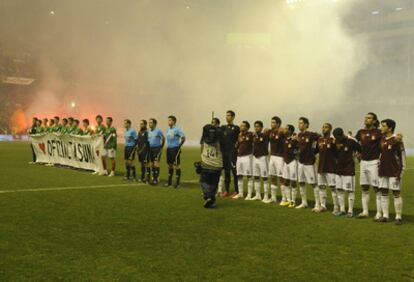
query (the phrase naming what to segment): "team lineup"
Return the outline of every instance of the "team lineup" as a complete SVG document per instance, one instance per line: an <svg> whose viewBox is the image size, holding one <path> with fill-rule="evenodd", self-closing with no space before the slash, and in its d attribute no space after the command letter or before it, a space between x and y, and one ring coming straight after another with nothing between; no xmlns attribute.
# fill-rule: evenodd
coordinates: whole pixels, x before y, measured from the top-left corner
<svg viewBox="0 0 414 282"><path fill-rule="evenodd" d="M168 180L165 186L169 187L173 185L173 175L175 170L176 181L175 179L174 188L180 188L181 171L180 162L181 148L185 141L185 136L182 130L175 126L177 121L176 117L172 115L168 117L168 123L169 127L165 137L161 130L157 127L157 119L151 118L148 122L145 120L140 120L140 128L138 132L131 127L131 122L128 118L124 120L124 144L125 142L124 156L126 172L124 179L126 180L137 181L154 185L158 185L160 170L160 161L163 148L166 142L167 146ZM104 140L104 150L102 156L103 172L93 172L102 176L108 175L110 177L115 176L117 143L117 133L113 123L112 117L107 117L104 126L102 115L96 115L96 128L92 128L88 119L82 120L83 129L79 127L79 120L72 118L64 118L60 121L60 117L55 117L51 120L34 118L32 126L29 130L29 134L39 134L47 132L83 136L91 136L93 135L102 136ZM141 170L141 176L137 178L135 163L135 157L137 155ZM37 159L32 146L33 158L33 163ZM108 172L107 163L109 158L111 166Z"/></svg>
<svg viewBox="0 0 414 282"><path fill-rule="evenodd" d="M281 196L280 206L299 209L308 208L307 185L313 189L315 204L311 212L319 213L327 211L327 191L329 190L332 198L334 215L353 217L355 196L355 158L360 162L360 184L362 192L362 211L357 218L369 218L370 186L374 190L376 201L376 214L374 219L379 222L389 222L389 191L392 191L396 216L395 221L398 225L402 223L402 213L401 180L405 167L405 154L402 136L394 134L396 123L390 119L385 119L380 122L375 113L368 113L365 117L364 128L359 130L355 136L345 134L342 128L333 128L330 123L324 123L320 134L308 130L310 123L304 116L298 119L298 133L295 132L295 125L289 124L282 127L282 120L276 116L271 118L270 129L265 129L262 121L254 122L252 131L249 121L242 121L239 127L234 124L235 114L232 110L226 113L226 125L220 125L219 118L213 118L211 123L203 128L201 162L195 164L200 175L200 182L204 192L205 207L215 207L216 196L250 200L259 200L266 204L277 203L278 189ZM166 143L167 151L168 179L164 186L179 188L181 175L181 149L186 139L184 132L176 126L177 118L171 115L168 119L168 129L165 136L157 126L157 119L140 120L139 131L134 130L129 119L124 119L124 156L126 172L124 179L146 183L154 186L159 184L161 154ZM104 151L102 155L103 172L95 173L101 175L115 176L117 141L117 134L111 117L106 117L105 124L102 115L97 115L96 120L96 128L91 127L88 119L82 120L83 128L79 127L79 119L55 117L50 120L33 118L33 124L28 134L37 134L47 132L56 132L62 134L103 136L104 142ZM138 178L136 172L135 157L137 157L141 172ZM234 193L230 195L231 176L233 176ZM301 201L297 203L297 193ZM243 191L246 182L247 192ZM37 158L33 152L33 161ZM172 182L175 171L175 183Z"/></svg>
<svg viewBox="0 0 414 282"><path fill-rule="evenodd" d="M219 196L229 197L231 173L233 174L234 188L232 199L261 200L265 203L277 203L277 192L280 187L281 200L280 206L301 209L308 207L306 185L312 186L315 202L312 211L317 213L327 211L327 189L331 192L334 216L354 217L355 185L355 158L360 161L360 183L362 190L362 211L357 218L369 218L369 187L374 190L376 201L376 214L374 219L379 222L387 222L389 218L389 190L393 193L397 225L402 224L402 213L401 180L405 166L405 154L402 136L393 134L397 123L390 119L379 121L376 114L368 113L365 117L364 128L358 131L355 137L345 133L341 128L333 128L330 123L323 124L321 134L309 131L309 120L301 116L298 121L299 132L295 134L295 126L288 124L282 128L282 120L276 116L271 119L271 129L264 129L263 121L256 121L253 126L254 130L250 132L250 123L246 121L241 122L240 127L233 124L235 113L229 110L226 115L227 125L220 127L218 118L213 118L212 124L204 127L202 142L203 150L201 163L196 165L204 183L204 191L205 207L215 207L214 187L217 182ZM221 165L224 169L224 179L220 175L221 171L214 174ZM296 199L299 190L301 203L297 206ZM247 196L244 192L244 182L247 182ZM346 197L349 203L346 211Z"/></svg>

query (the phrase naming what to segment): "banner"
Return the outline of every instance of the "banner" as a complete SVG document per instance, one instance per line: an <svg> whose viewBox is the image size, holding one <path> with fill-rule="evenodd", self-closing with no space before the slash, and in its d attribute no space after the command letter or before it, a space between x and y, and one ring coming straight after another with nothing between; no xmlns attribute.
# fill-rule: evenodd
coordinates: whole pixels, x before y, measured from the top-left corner
<svg viewBox="0 0 414 282"><path fill-rule="evenodd" d="M57 133L44 133L42 134L30 135L30 137L35 154L36 154L36 163L46 163L57 164L99 172L103 171L103 167L101 158L104 148L103 136L84 136L64 135Z"/></svg>

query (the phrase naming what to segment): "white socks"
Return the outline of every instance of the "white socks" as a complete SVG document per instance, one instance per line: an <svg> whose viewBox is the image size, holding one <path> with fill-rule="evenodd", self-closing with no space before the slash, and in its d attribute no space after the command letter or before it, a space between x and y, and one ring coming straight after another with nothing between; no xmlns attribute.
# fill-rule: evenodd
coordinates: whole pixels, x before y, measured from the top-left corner
<svg viewBox="0 0 414 282"><path fill-rule="evenodd" d="M389 199L388 195L381 195L381 207L383 215L383 217L388 218L389 218Z"/></svg>
<svg viewBox="0 0 414 282"><path fill-rule="evenodd" d="M302 203L301 204L306 206L308 205L307 201L306 186L300 186L300 191Z"/></svg>
<svg viewBox="0 0 414 282"><path fill-rule="evenodd" d="M348 205L349 205L348 209L348 213L353 213L353 209L355 198L355 193L353 192L348 192Z"/></svg>
<svg viewBox="0 0 414 282"><path fill-rule="evenodd" d="M261 199L261 187L260 187L261 185L260 180L256 180L254 181L255 197L260 197Z"/></svg>
<svg viewBox="0 0 414 282"><path fill-rule="evenodd" d="M268 180L263 180L264 192L264 199L268 199L269 191L269 185Z"/></svg>
<svg viewBox="0 0 414 282"><path fill-rule="evenodd" d="M253 191L253 179L248 179L248 195L246 196L251 197L252 197Z"/></svg>
<svg viewBox="0 0 414 282"><path fill-rule="evenodd" d="M333 200L334 211L337 211L339 209L338 194L336 189L335 188L331 188L332 202Z"/></svg>
<svg viewBox="0 0 414 282"><path fill-rule="evenodd" d="M278 201L277 200L277 186L273 184L271 184L271 200L274 202ZM283 192L282 190L282 194L283 196Z"/></svg>
<svg viewBox="0 0 414 282"><path fill-rule="evenodd" d="M243 178L244 177L240 176L238 178L238 186L239 192L238 194L242 196L244 195L244 190L243 183L244 185Z"/></svg>
<svg viewBox="0 0 414 282"><path fill-rule="evenodd" d="M337 192L338 196L338 200L340 209L341 212L345 212L345 194L343 190L338 190Z"/></svg>
<svg viewBox="0 0 414 282"><path fill-rule="evenodd" d="M281 186L282 202L290 201L289 200L289 199L291 196L289 195L290 191L289 187L282 184Z"/></svg>
<svg viewBox="0 0 414 282"><path fill-rule="evenodd" d="M287 187L282 184L280 184L280 187L282 199L281 201L284 202L289 201L287 200L288 196L285 192L286 192L283 187Z"/></svg>
<svg viewBox="0 0 414 282"><path fill-rule="evenodd" d="M296 187L292 187L291 200L291 202L296 203L297 189ZM289 187L288 188L290 191Z"/></svg>
<svg viewBox="0 0 414 282"><path fill-rule="evenodd" d="M397 196L399 197L394 197L394 204L396 215L396 219L402 219L402 212L403 202L401 196Z"/></svg>
<svg viewBox="0 0 414 282"><path fill-rule="evenodd" d="M378 218L382 216L382 209L381 192L379 191L380 192L376 192L376 205L377 211L376 218Z"/></svg>
<svg viewBox="0 0 414 282"><path fill-rule="evenodd" d="M315 201L315 208L319 209L320 207L320 202L319 187L317 186L316 185L313 189Z"/></svg>
<svg viewBox="0 0 414 282"><path fill-rule="evenodd" d="M326 188L324 187L320 187L319 190L320 203L321 207L326 208L326 201L327 195Z"/></svg>
<svg viewBox="0 0 414 282"><path fill-rule="evenodd" d="M363 214L368 215L369 213L369 200L370 196L369 195L369 191L362 191L362 200Z"/></svg>

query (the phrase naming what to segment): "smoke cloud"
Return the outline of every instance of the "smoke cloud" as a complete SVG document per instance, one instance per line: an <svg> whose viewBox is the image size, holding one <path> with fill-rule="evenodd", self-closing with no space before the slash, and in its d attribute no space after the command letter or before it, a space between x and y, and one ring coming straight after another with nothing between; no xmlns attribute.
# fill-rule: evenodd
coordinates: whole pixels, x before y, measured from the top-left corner
<svg viewBox="0 0 414 282"><path fill-rule="evenodd" d="M344 109L350 106L348 95L353 89L355 77L367 63L367 45L364 37L355 35L344 26L343 19L357 1L315 1L293 8L284 1L266 0L257 1L229 0L224 1L144 0L106 1L90 0L86 1L36 1L31 4L37 6L34 13L24 12L28 24L22 27L27 40L31 41L41 58L41 85L33 95L32 103L26 110L27 117L34 115L61 115L93 118L97 113L114 117L117 126L121 126L123 118L131 118L136 126L140 119L154 117L158 119L161 128L166 128L166 117L171 114L177 115L179 126L186 131L190 139L198 139L201 126L210 121L212 110L224 122L225 111L229 109L236 111L236 122L262 120L267 124L274 115L280 116L284 123L296 124L299 116L309 116L312 129L319 131L323 122L327 121L354 130L362 126L362 117L370 108L365 109L344 122ZM18 12L17 4L9 5Z"/></svg>

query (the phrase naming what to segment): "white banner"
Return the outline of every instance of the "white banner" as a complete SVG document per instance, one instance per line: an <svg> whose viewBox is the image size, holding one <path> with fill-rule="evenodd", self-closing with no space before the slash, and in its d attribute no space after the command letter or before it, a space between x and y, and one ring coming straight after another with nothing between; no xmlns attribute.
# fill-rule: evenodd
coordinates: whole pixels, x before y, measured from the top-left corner
<svg viewBox="0 0 414 282"><path fill-rule="evenodd" d="M44 133L30 136L36 156L36 162L41 163L46 163L57 164L99 172L103 171L103 167L101 158L104 148L102 136L77 136L64 134L64 135L57 133Z"/></svg>

